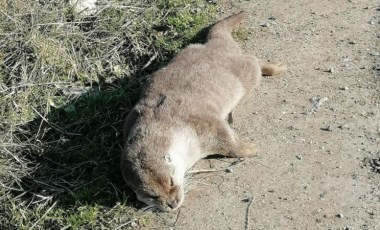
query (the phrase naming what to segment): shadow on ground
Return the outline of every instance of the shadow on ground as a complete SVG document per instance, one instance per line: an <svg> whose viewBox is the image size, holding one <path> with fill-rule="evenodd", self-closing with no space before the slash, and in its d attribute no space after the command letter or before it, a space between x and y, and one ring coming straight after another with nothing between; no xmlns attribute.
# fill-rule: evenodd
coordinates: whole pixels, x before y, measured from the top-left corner
<svg viewBox="0 0 380 230"><path fill-rule="evenodd" d="M124 119L138 97L142 84L136 81L128 80L113 83L100 85L96 89L90 90L61 108L51 110L46 116L42 115L22 128L17 136L22 143L28 143L25 152L30 160L35 163L35 170L28 176L22 179L20 183L24 191L28 191L24 197L31 202L36 202L47 198L57 200L59 205L70 206L81 204L91 204L95 203L104 206L114 206L116 202L125 202L131 193L124 183L119 170L119 162L122 146L122 131ZM129 203L134 206L137 204L132 197Z"/></svg>

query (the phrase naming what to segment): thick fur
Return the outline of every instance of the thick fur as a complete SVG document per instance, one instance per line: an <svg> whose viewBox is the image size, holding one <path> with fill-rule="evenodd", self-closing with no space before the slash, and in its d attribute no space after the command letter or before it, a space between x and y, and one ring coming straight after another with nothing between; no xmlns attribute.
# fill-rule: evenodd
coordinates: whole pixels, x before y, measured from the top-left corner
<svg viewBox="0 0 380 230"><path fill-rule="evenodd" d="M241 24L245 17L245 13L241 12L224 19L212 26L208 35L208 43L190 45L179 53L168 65L153 74L139 102L129 114L125 124L125 143L121 163L122 174L126 182L135 192L139 200L165 211L174 210L182 204L184 197L184 178L186 171L200 159L212 154L219 154L231 157L252 157L258 152L254 144L242 141L233 131L227 121L232 122L232 111L244 94L255 88L259 84L262 74L267 75L279 74L285 71L285 65L264 63L260 65L256 57L244 54L231 35L232 30Z"/></svg>

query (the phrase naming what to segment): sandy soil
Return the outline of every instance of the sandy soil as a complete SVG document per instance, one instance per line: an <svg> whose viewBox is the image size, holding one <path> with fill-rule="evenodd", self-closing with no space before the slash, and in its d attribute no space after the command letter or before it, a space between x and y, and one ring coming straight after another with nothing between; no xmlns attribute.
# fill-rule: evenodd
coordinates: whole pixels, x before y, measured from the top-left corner
<svg viewBox="0 0 380 230"><path fill-rule="evenodd" d="M328 1L267 0L259 1L225 2L225 8L220 17L245 9L250 15L247 26L252 32L250 39L245 45L245 51L264 59L285 62L289 67L288 73L280 78L264 78L260 87L241 102L236 111L234 128L242 136L255 142L261 149L259 156L239 163L224 171L235 159L206 159L199 162L194 169L219 169L223 171L198 174L191 179L193 190L189 192L182 208L177 212L157 214L155 221L159 227L178 229L367 229L380 229L380 170L376 170L373 159L380 159L380 136L379 15L380 6L377 0Z"/></svg>

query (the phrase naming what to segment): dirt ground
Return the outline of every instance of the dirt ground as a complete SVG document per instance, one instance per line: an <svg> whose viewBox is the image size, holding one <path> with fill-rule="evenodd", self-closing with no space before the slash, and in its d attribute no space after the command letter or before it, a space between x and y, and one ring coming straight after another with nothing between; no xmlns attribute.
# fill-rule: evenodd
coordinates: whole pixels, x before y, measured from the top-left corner
<svg viewBox="0 0 380 230"><path fill-rule="evenodd" d="M259 1L225 2L221 17L243 9L250 14L246 28L251 28L252 33L244 48L246 52L268 60L285 62L289 68L288 73L279 78L264 78L260 87L242 101L236 110L234 127L240 135L255 142L261 149L260 155L229 167L237 159L205 159L196 164L195 169L220 169L222 171L198 174L191 179L191 188L181 209L172 213L158 213L155 219L157 225L169 229L327 229L380 229L380 169L376 170L375 159L380 159L380 133L379 18L380 4L376 0L329 1L267 0Z"/></svg>

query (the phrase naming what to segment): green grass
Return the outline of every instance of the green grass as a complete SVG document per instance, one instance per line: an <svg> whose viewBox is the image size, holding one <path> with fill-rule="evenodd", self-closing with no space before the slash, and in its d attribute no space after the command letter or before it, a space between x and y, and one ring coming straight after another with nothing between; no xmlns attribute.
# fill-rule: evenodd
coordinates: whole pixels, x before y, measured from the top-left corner
<svg viewBox="0 0 380 230"><path fill-rule="evenodd" d="M216 13L216 7L202 0L114 1L95 15L86 17L77 17L66 1L10 1L0 0L0 189L0 229L57 229L61 228L76 229L114 229L121 226L126 230L135 226L142 228L150 225L150 213L140 211L141 207L123 181L119 169L119 159L121 154L123 120L137 100L146 77L169 60L184 46L195 39L201 30L212 22Z"/></svg>

